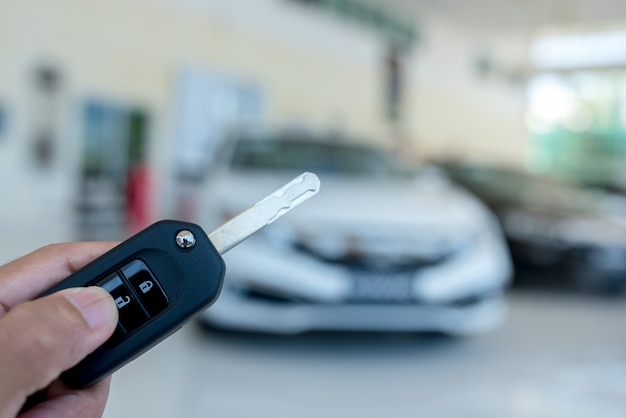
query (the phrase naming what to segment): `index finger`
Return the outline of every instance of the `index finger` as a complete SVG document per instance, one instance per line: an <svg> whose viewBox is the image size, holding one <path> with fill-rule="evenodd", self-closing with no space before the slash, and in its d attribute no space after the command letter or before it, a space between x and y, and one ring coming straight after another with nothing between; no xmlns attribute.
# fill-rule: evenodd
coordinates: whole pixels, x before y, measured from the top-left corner
<svg viewBox="0 0 626 418"><path fill-rule="evenodd" d="M44 291L67 277L115 246L118 242L84 242L82 243L68 243L48 245L0 267L0 317L18 304L33 299Z"/></svg>

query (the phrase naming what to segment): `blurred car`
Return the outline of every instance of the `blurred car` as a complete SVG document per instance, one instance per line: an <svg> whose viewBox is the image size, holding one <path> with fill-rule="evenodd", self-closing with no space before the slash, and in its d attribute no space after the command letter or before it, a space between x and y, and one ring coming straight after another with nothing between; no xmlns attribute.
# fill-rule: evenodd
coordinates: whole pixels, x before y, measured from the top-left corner
<svg viewBox="0 0 626 418"><path fill-rule="evenodd" d="M204 227L219 225L303 171L315 172L321 178L321 189L318 195L226 254L227 271L222 293L217 302L199 318L211 327L245 331L292 334L315 330L378 331L432 331L455 335L465 335L490 329L501 322L506 312L505 290L511 274L511 264L504 239L496 220L480 201L442 177L407 169L390 155L361 143L298 133L242 134L226 144L208 178L202 205Z"/></svg>
<svg viewBox="0 0 626 418"><path fill-rule="evenodd" d="M474 165L449 165L440 165L451 179L471 191L486 203L499 218L508 242L516 271L516 283L525 285L574 288L614 293L626 290L626 197L622 194L593 187L584 187L545 176L541 176L505 168Z"/></svg>

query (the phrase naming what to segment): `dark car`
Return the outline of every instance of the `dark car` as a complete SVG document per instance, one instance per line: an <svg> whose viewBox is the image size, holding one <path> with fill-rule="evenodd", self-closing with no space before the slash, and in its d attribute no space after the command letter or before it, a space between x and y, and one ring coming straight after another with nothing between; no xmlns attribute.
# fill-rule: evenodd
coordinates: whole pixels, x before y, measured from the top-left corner
<svg viewBox="0 0 626 418"><path fill-rule="evenodd" d="M485 202L499 218L510 248L516 272L515 284L533 284L558 285L611 292L622 292L626 287L626 199L624 195L606 190L565 183L553 178L505 168L471 165L458 165L446 164L440 166L452 180L468 189Z"/></svg>

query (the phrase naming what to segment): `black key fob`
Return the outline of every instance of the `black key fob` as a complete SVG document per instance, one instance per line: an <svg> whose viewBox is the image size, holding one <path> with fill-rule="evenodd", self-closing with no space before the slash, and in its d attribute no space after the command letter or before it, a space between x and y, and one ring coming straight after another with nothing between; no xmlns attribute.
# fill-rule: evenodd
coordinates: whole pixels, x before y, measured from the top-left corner
<svg viewBox="0 0 626 418"><path fill-rule="evenodd" d="M44 296L66 288L98 285L112 294L119 311L119 322L115 332L109 340L75 366L62 374L61 379L70 387L81 388L92 385L137 357L173 333L192 317L212 304L219 295L225 271L224 261L203 230L195 224L176 221L160 221L125 241L41 295Z"/></svg>
<svg viewBox="0 0 626 418"><path fill-rule="evenodd" d="M304 173L212 232L209 237L198 225L176 221L163 221L156 223L112 249L40 296L44 296L62 289L73 287L100 286L111 294L119 310L119 321L116 331L110 339L74 367L62 373L61 378L67 385L80 388L94 384L140 355L174 332L195 315L209 307L218 298L225 272L225 265L221 255L257 231L269 224L318 192L320 184L316 174Z"/></svg>

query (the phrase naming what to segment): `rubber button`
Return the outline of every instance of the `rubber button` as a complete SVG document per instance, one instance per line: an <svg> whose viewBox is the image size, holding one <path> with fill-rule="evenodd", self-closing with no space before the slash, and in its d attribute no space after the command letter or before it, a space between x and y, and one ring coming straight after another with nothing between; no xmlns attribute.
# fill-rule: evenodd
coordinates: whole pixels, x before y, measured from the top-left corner
<svg viewBox="0 0 626 418"><path fill-rule="evenodd" d="M133 260L121 269L123 275L124 275L139 297L142 304L151 317L153 317L167 308L169 301L165 293L159 283L143 261L139 260Z"/></svg>
<svg viewBox="0 0 626 418"><path fill-rule="evenodd" d="M147 322L148 318L136 299L135 300L130 291L124 284L121 278L116 272L96 284L108 291L112 296L118 308L119 314L119 322L127 333L131 332Z"/></svg>

